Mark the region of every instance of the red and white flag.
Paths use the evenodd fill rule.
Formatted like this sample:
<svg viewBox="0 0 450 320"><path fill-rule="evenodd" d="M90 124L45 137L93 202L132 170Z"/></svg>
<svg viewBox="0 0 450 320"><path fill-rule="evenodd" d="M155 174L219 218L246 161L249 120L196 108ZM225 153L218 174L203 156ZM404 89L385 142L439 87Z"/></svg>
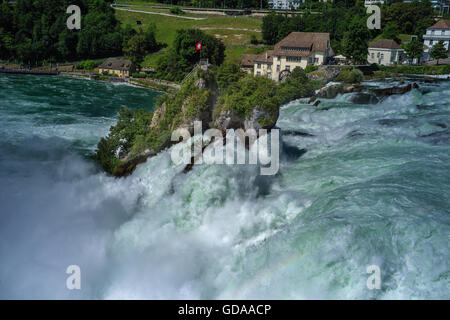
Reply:
<svg viewBox="0 0 450 320"><path fill-rule="evenodd" d="M200 42L196 44L196 50L199 51L202 49L202 42Z"/></svg>

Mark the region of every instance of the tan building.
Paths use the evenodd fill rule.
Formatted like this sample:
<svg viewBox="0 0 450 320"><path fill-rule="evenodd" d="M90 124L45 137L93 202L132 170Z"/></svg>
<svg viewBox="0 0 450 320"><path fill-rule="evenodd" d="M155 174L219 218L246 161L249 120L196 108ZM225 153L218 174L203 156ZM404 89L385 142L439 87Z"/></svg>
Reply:
<svg viewBox="0 0 450 320"><path fill-rule="evenodd" d="M388 39L380 39L369 44L368 51L368 56L367 60L370 64L374 63L387 66L392 65L396 63L400 65L405 56L404 51L394 40Z"/></svg>
<svg viewBox="0 0 450 320"><path fill-rule="evenodd" d="M289 74L292 70L298 67L305 69L307 65L319 65L326 64L329 57L333 56L333 51L330 45L330 38L329 33L292 32L286 37L275 45L274 50L267 51L266 53L259 55L255 58L254 69L254 75L259 76L266 76L278 82L285 74Z"/></svg>
<svg viewBox="0 0 450 320"><path fill-rule="evenodd" d="M99 71L100 74L104 74L113 75L120 77L129 77L134 70L135 70L132 62L128 60L124 60L113 58L109 58L98 67Z"/></svg>

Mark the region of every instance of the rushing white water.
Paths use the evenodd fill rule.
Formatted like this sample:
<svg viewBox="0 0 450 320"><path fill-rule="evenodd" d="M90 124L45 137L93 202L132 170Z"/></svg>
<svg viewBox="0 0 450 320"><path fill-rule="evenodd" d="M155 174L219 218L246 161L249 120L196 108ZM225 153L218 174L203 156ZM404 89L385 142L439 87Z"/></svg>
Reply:
<svg viewBox="0 0 450 320"><path fill-rule="evenodd" d="M186 174L170 161L170 151L163 152L139 166L131 176L119 179L108 177L86 157L114 120L118 105L112 105L107 92L116 90L111 85L73 80L58 80L58 85L45 78L0 78L1 133L5 136L0 145L0 298L151 298L190 299L307 298L393 299L402 298L449 298L450 270L449 248L450 224L449 190L450 174L450 83L426 85L405 95L391 97L376 105L355 105L348 102L348 95L325 101L318 108L293 102L283 107L277 126L282 129L284 145L279 173L272 177L259 176L259 167L247 165L201 165ZM43 81L50 81L56 92L84 92L84 99L66 97L55 103L54 95L39 98L41 103L27 94L33 90L39 91ZM66 290L66 267L73 264L81 266L82 290ZM366 268L370 265L379 265L382 278L381 290L368 290ZM102 93L99 99L104 100L103 110L94 115L76 111L80 103L95 109L99 103L90 92L92 86ZM136 91L129 97L120 88L121 103L139 105L132 96L146 93L137 89L125 88ZM18 82L23 81L25 96L7 94L5 89L20 91ZM68 112L60 102L68 103L72 111Z"/></svg>

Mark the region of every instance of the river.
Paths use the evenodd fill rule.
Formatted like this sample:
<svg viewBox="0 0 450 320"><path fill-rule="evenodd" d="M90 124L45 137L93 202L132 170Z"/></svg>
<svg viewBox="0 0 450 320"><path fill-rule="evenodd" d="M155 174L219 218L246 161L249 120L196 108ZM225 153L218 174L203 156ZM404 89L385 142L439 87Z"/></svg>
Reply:
<svg viewBox="0 0 450 320"><path fill-rule="evenodd" d="M159 93L126 85L52 77L0 75L0 298L75 299L225 299L351 299L450 298L450 82L419 83L420 88L401 96L392 96L377 105L358 105L350 103L348 94L324 101L316 108L298 100L282 107L277 126L281 129L284 146L278 175L268 177L259 176L259 167L248 165L200 165L185 173L171 162L168 150L141 164L131 176L118 179L106 175L91 159L97 143L115 121L121 106L151 110ZM68 290L66 268L75 264L81 268L81 290ZM381 274L381 289L369 290L367 266L378 266ZM396 85L370 81L369 86Z"/></svg>

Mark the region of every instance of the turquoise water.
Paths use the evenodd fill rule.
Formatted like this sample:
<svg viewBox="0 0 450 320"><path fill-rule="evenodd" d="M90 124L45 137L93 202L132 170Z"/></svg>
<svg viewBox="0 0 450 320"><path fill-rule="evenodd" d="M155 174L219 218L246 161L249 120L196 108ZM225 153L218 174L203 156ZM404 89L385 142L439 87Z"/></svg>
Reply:
<svg viewBox="0 0 450 320"><path fill-rule="evenodd" d="M277 125L282 131L283 147L279 174L271 177L259 177L259 168L248 165L200 165L187 174L171 162L168 150L142 164L129 178L116 179L105 175L90 159L96 144L114 122L120 105L150 108L158 93L125 85L45 77L1 76L0 81L0 129L3 137L0 143L0 298L13 298L111 299L118 298L201 298L348 299L450 298L450 195L450 83L420 84L420 88L402 96L394 96L377 105L357 105L349 103L350 94L323 101L317 109L296 100L283 107ZM79 264L82 272L82 290L66 290L66 267ZM381 273L381 290L368 290L366 267L378 265ZM367 83L378 87L387 83Z"/></svg>

